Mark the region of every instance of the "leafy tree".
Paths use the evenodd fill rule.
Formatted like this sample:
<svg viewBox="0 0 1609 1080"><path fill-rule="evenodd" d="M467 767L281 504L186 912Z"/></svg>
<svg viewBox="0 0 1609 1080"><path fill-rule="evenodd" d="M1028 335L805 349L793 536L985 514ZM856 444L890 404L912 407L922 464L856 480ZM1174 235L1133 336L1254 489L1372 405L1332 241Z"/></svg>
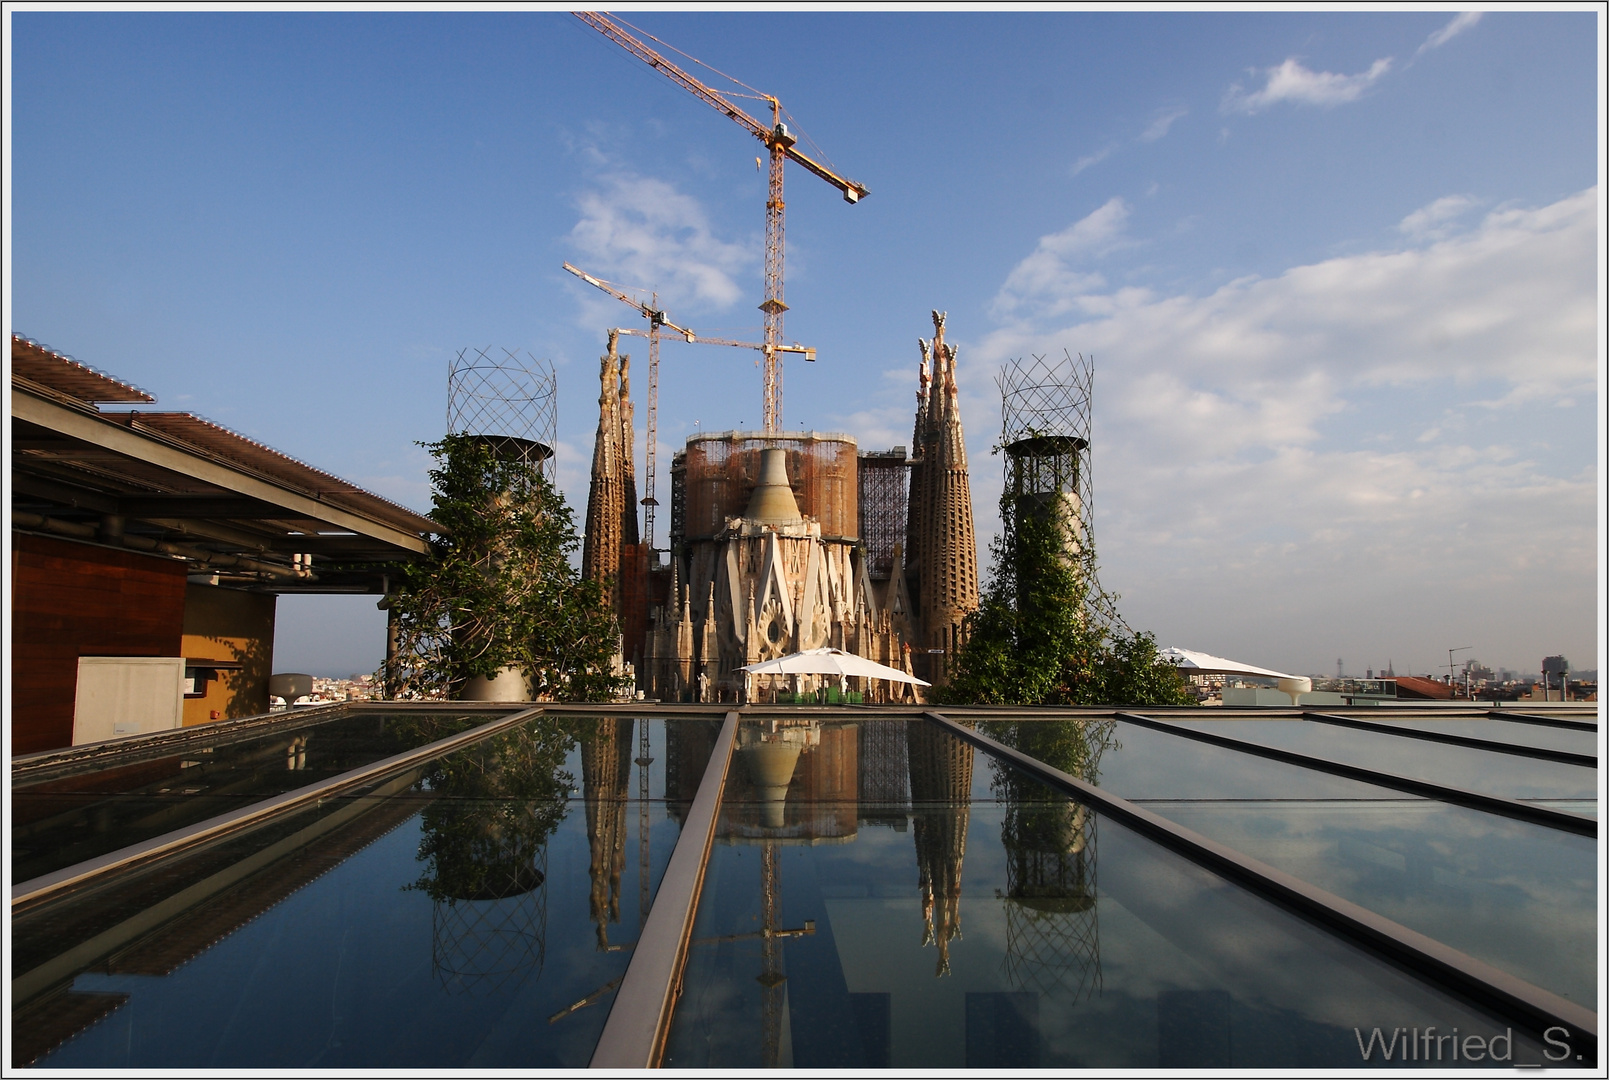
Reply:
<svg viewBox="0 0 1609 1080"><path fill-rule="evenodd" d="M498 456L485 439L456 433L426 446L437 462L430 472L434 504L431 516L443 530L431 539L428 557L397 567L398 579L390 603L397 616L398 658L387 675L398 697L455 697L469 679L512 667L526 671L538 700L606 700L620 688L612 664L617 638L616 625L599 584L582 578L569 559L579 546L572 514L561 494L534 467Z"/></svg>
<svg viewBox="0 0 1609 1080"><path fill-rule="evenodd" d="M1001 500L1002 532L992 545L990 577L979 610L967 617L964 642L949 686L940 691L943 701L959 704L1065 705L1187 705L1196 703L1174 665L1160 657L1153 634L1130 630L1116 614L1115 597L1096 586L1094 552L1087 540L1074 543L1075 525L1061 500L1015 499L1009 491Z"/></svg>

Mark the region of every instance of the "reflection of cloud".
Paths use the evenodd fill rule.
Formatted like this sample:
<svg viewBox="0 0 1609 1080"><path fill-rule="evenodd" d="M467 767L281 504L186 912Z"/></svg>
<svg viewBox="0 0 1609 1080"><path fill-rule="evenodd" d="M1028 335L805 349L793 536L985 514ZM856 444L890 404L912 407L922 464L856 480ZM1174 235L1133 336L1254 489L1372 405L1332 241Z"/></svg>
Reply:
<svg viewBox="0 0 1609 1080"><path fill-rule="evenodd" d="M1266 82L1261 89L1248 93L1236 83L1227 91L1222 107L1223 112L1240 112L1254 114L1280 102L1328 106L1354 101L1369 87L1388 72L1392 63L1391 57L1377 60L1367 71L1353 75L1311 71L1294 58L1289 58L1281 64L1265 70Z"/></svg>
<svg viewBox="0 0 1609 1080"><path fill-rule="evenodd" d="M1275 817L1262 808L1202 802L1157 804L1147 807L1205 835L1553 991L1591 998L1596 914L1595 866L1590 839L1435 803L1406 801L1383 803L1317 804L1309 808L1292 806ZM1402 887L1409 874L1446 881L1445 891L1425 891ZM1487 896L1477 913L1445 897ZM1460 783L1464 779L1445 777L1443 783Z"/></svg>
<svg viewBox="0 0 1609 1080"><path fill-rule="evenodd" d="M1166 989L1228 989L1239 1006L1295 1014L1308 1021L1331 1025L1350 1035L1351 1027L1397 1026L1402 1015L1420 1016L1440 1028L1488 1031L1489 1020L1427 984L1403 979L1388 963L1339 943L1323 930L1175 856L1163 855L1147 842L1104 821L1100 823L1101 862L1101 955L1105 987L1101 996L1079 1006L1085 1008L1112 994L1128 994L1143 1001Z"/></svg>
<svg viewBox="0 0 1609 1080"><path fill-rule="evenodd" d="M1429 50L1439 47L1455 36L1473 27L1481 20L1484 13L1477 11L1459 13L1446 25L1429 36L1416 52L1416 57Z"/></svg>

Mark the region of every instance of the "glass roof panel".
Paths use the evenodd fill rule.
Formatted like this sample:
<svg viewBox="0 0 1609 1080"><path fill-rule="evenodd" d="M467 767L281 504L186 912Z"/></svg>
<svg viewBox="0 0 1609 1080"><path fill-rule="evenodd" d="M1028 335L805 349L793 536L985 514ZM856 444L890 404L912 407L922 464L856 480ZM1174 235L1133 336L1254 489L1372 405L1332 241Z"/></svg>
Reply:
<svg viewBox="0 0 1609 1080"><path fill-rule="evenodd" d="M132 764L58 768L23 773L13 787L11 808L12 882L19 883L330 778L503 717L515 711L402 710L381 708L349 708L315 718L284 714L285 723L257 729L245 737L225 724L214 735L174 746L157 756L131 745Z"/></svg>
<svg viewBox="0 0 1609 1080"><path fill-rule="evenodd" d="M41 906L14 919L14 1031L19 1032L18 1064L37 1053L42 1068L577 1068L586 1065L719 730L719 721L683 719L649 721L648 803L641 802L640 724L632 718L539 717L394 779L369 797L336 799L140 873Z"/></svg>
<svg viewBox="0 0 1609 1080"><path fill-rule="evenodd" d="M1066 798L985 758L933 726L913 721L899 741L878 730L865 737L848 725L743 725L729 780L664 1064L684 1068L926 1068L1355 1066L1371 1029L1430 1024L1487 1039L1505 1026ZM881 818L862 815L869 773ZM902 829L889 809L904 798L910 807ZM1517 1060L1541 1061L1538 1047L1516 1048ZM889 781L903 770L904 789Z"/></svg>
<svg viewBox="0 0 1609 1080"><path fill-rule="evenodd" d="M1399 802L1154 801L1140 804L1175 822L1589 1008L1596 1009L1597 859L1594 839L1458 806L1407 798Z"/></svg>
<svg viewBox="0 0 1609 1080"><path fill-rule="evenodd" d="M1473 791L1511 798L1593 798L1597 790L1597 769L1421 740L1302 720L1175 720L1213 733L1345 763ZM1202 744L1189 744L1193 750Z"/></svg>
<svg viewBox="0 0 1609 1080"><path fill-rule="evenodd" d="M1389 718L1378 722L1409 728L1440 732L1518 745L1586 754L1596 754L1598 750L1598 737L1596 732L1562 728L1494 718L1449 719L1407 719Z"/></svg>
<svg viewBox="0 0 1609 1080"><path fill-rule="evenodd" d="M1072 772L1130 801L1152 798L1197 799L1246 798L1271 799L1402 799L1403 793L1355 780L1278 762L1226 748L1192 742L1164 732L1120 721L1111 722L1110 737L1091 735L1087 763L1078 769L1039 742L1057 742L1050 726L1068 722L1036 720L1020 724L1020 735L1008 736L999 723L983 726L985 732L1065 771Z"/></svg>

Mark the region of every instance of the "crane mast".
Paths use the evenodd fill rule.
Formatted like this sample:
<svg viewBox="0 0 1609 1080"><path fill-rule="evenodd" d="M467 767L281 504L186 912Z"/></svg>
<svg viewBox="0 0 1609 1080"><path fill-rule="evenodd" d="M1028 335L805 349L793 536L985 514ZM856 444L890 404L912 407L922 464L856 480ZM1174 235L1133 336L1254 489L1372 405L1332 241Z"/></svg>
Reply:
<svg viewBox="0 0 1609 1080"><path fill-rule="evenodd" d="M722 93L710 87L644 43L604 13L581 10L577 17L696 97L738 123L767 147L770 159L766 211L765 298L760 308L765 315L763 352L763 430L770 435L780 431L782 406L780 352L794 351L781 346L784 313L789 309L784 300L785 209L783 186L785 160L791 160L838 188L851 205L870 192L865 186L841 176L797 149L795 139L781 120L781 105L774 95L761 95L771 108L771 123L768 127Z"/></svg>
<svg viewBox="0 0 1609 1080"><path fill-rule="evenodd" d="M616 327L618 333L647 338L649 342L649 371L645 442L646 472L644 498L640 501L644 507L644 534L649 550L653 551L656 500L655 493L660 329L667 328L682 336L688 343L718 345L767 351L766 344L715 338L699 338L694 331L671 322L666 312L658 307L656 293L647 304L627 294L608 282L586 273L565 261L562 265L565 270L638 310L650 322L648 331ZM799 354L809 361L815 361L816 349L795 345L774 345L770 352Z"/></svg>

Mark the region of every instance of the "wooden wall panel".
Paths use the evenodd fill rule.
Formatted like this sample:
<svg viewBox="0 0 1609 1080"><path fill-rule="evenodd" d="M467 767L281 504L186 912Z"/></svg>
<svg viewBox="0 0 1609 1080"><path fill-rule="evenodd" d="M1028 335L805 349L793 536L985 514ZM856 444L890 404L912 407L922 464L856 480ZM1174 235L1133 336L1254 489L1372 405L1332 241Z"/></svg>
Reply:
<svg viewBox="0 0 1609 1080"><path fill-rule="evenodd" d="M85 655L180 656L187 574L183 561L50 537L13 532L11 696L10 707L11 754L17 755L71 745L78 658Z"/></svg>

